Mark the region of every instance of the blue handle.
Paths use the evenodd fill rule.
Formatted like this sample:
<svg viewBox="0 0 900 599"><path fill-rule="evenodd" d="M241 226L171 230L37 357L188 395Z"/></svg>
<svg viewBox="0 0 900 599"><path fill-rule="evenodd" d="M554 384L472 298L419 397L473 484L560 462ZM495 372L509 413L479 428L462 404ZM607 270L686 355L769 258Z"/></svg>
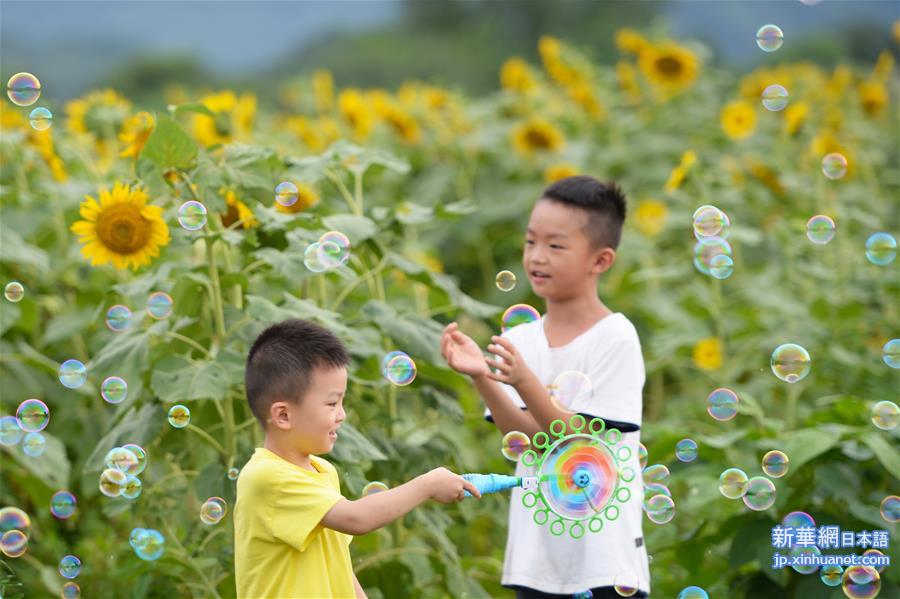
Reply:
<svg viewBox="0 0 900 599"><path fill-rule="evenodd" d="M520 486L522 482L521 478L507 475L493 474L468 473L461 475L464 479L472 483L479 491L483 495L487 493L493 493ZM465 491L465 496L471 496L471 492Z"/></svg>

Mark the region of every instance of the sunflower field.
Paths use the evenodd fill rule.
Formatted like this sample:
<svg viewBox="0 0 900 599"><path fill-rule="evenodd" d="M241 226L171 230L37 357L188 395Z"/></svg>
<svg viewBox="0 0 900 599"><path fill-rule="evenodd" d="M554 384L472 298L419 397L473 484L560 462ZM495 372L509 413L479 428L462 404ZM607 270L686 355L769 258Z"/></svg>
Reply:
<svg viewBox="0 0 900 599"><path fill-rule="evenodd" d="M601 67L586 50L551 36L539 39L539 64L511 56L500 68L496 92L476 97L419 80L393 90L340 87L325 68L288 81L269 104L247 90L168 88L165 105L138 106L112 88L54 105L52 81L40 81L49 118L11 90L0 111L0 284L0 471L1 597L235 597L232 530L235 477L263 436L246 403L242 378L249 344L266 325L291 317L316 320L338 334L353 355L342 434L332 454L346 498L357 498L370 481L395 486L439 465L461 472L513 472L472 384L446 367L438 350L441 329L454 320L484 348L511 304L544 305L531 293L520 261L530 207L548 183L578 173L617 181L627 193L629 212L615 265L598 284L601 300L636 324L647 371L641 440L675 507L668 522L643 521L654 596L673 597L693 585L718 598L900 597L900 570L894 563L853 582L842 572L772 568L772 529L793 511L845 531L888 531L889 543L824 551L828 553L880 552L897 561L900 478L900 273L895 241L900 232L900 143L896 46L870 64L775 63L744 74L718 68L703 44L624 29L617 32L618 63ZM354 569L369 597L511 597L500 585L509 498L500 493L448 506L429 503L351 545ZM719 475L732 467L775 487L765 505L723 497ZM404 351L416 364L416 380L400 387L382 377L382 359L391 351ZM718 219L715 243L697 242L695 211L705 205ZM725 419L707 405L710 394L725 389L737 397L735 416ZM515 272L520 282L507 292L495 283L502 270ZM676 447L683 438L696 442L696 456L686 461ZM788 459L778 473L762 457L773 450ZM787 344L795 354L787 363L772 357ZM152 549L134 538L152 531ZM208 498L221 498L213 518Z"/></svg>

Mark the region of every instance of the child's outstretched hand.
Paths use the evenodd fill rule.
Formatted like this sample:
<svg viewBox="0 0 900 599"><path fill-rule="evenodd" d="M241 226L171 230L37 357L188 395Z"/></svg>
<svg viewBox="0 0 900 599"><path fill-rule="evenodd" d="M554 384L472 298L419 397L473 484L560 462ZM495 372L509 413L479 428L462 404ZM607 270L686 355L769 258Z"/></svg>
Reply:
<svg viewBox="0 0 900 599"><path fill-rule="evenodd" d="M497 373L490 370L487 376L493 380L513 386L517 386L533 374L516 348L508 339L498 336L492 336L493 343L487 346L487 350L503 359L499 361L486 358L485 362L489 367L497 369Z"/></svg>
<svg viewBox="0 0 900 599"><path fill-rule="evenodd" d="M471 482L443 467L439 467L428 472L425 476L427 477L429 489L429 496L433 499L444 504L456 501L462 501L465 497L464 492L467 491L477 498L481 499L481 494L475 485Z"/></svg>
<svg viewBox="0 0 900 599"><path fill-rule="evenodd" d="M489 375L490 372L484 357L478 345L470 337L459 331L457 322L452 322L444 329L441 339L441 352L450 367L459 373L474 376Z"/></svg>

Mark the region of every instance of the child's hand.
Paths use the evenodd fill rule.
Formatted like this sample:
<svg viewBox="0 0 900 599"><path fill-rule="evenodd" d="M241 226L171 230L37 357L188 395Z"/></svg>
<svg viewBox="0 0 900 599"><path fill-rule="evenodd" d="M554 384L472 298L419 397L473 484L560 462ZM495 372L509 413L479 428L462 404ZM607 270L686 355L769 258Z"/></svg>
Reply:
<svg viewBox="0 0 900 599"><path fill-rule="evenodd" d="M443 467L429 471L425 476L428 484L429 497L439 502L446 504L456 501L460 501L465 497L464 492L466 490L474 496L480 499L481 495L475 485Z"/></svg>
<svg viewBox="0 0 900 599"><path fill-rule="evenodd" d="M493 380L514 386L518 386L529 377L534 377L533 373L529 368L514 345L508 339L498 336L492 336L493 344L489 345L487 350L500 357L502 361L485 358L486 365L498 370L499 372L490 371L487 376Z"/></svg>
<svg viewBox="0 0 900 599"><path fill-rule="evenodd" d="M444 329L441 339L441 352L448 365L457 372L475 377L489 374L489 370L479 346L469 337L460 331L456 322L452 322Z"/></svg>

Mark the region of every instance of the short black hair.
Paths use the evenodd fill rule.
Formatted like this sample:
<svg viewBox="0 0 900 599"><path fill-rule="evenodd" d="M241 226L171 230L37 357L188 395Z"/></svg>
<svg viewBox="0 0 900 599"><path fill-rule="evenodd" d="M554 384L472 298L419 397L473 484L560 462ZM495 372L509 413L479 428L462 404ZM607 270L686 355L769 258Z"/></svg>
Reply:
<svg viewBox="0 0 900 599"><path fill-rule="evenodd" d="M270 405L278 400L299 401L309 388L315 368L336 368L350 364L350 357L343 343L327 329L315 323L299 319L290 319L270 326L260 333L252 345L248 355L245 371L245 385L248 403L252 412L264 427Z"/></svg>
<svg viewBox="0 0 900 599"><path fill-rule="evenodd" d="M604 183L590 176L579 175L561 179L553 183L543 191L542 199L547 199L586 211L588 217L585 229L585 233L594 249L609 247L616 250L620 242L622 229L626 215L626 201L625 194L615 182Z"/></svg>

